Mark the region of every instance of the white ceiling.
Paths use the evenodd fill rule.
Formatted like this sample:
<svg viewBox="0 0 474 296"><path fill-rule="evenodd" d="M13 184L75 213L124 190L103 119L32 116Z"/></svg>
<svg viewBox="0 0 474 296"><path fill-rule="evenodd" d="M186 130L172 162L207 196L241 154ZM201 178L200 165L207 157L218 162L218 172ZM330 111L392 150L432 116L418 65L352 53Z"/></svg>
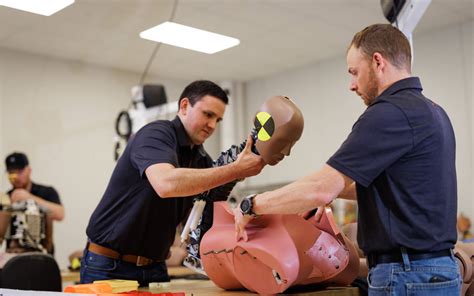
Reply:
<svg viewBox="0 0 474 296"><path fill-rule="evenodd" d="M150 68L150 73L169 78L190 79L203 78L217 80L229 79L245 81L269 75L343 54L354 33L369 24L386 21L382 13L379 0L178 0L174 21L179 23L241 39L239 46L211 55L165 45L161 46ZM49 17L37 15L0 6L0 47L94 64L142 73L157 43L142 39L137 35L142 31L169 19L173 9L173 0L77 0L74 4ZM449 25L473 21L474 0L433 0L414 33L429 32Z"/></svg>

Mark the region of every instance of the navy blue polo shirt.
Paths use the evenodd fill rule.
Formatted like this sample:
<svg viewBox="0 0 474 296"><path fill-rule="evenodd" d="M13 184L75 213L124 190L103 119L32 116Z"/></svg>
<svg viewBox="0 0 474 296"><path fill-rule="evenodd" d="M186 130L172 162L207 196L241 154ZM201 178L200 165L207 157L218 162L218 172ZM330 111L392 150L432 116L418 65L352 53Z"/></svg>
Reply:
<svg viewBox="0 0 474 296"><path fill-rule="evenodd" d="M145 171L149 166L159 163L169 163L176 167L199 168L206 168L212 166L212 161L201 145L191 148L191 143L178 116L173 121L161 120L150 123L138 131L135 136L131 138L123 154L118 161L105 192L98 206L92 214L86 232L89 239L96 244L113 249L122 254L138 255L157 260L165 260L174 239L177 225L184 219L192 206L193 197L160 198L152 187L146 176Z"/></svg>
<svg viewBox="0 0 474 296"><path fill-rule="evenodd" d="M455 161L455 139L453 129L447 114L440 106L423 96L421 84L417 77L411 77L396 82L383 92L366 110L355 123L348 137L336 153L328 160L327 164L356 181L358 208L358 244L365 253L390 251L402 247L424 251L436 251L453 247L457 239L456 226L457 196Z"/></svg>

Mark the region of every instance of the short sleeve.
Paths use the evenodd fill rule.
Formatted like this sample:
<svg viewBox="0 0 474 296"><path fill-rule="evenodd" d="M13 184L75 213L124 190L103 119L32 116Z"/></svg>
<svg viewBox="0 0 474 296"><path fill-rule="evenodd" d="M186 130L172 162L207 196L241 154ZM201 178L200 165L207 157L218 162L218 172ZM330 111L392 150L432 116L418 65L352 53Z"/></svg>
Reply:
<svg viewBox="0 0 474 296"><path fill-rule="evenodd" d="M387 168L406 153L413 147L413 134L407 118L401 109L391 103L385 102L380 102L371 106L365 111L354 125L352 131L342 145L336 152L326 163L363 186L368 187L370 183Z"/></svg>
<svg viewBox="0 0 474 296"><path fill-rule="evenodd" d="M44 199L48 200L48 201L61 205L61 203L59 195L57 191L52 187L46 187L45 190L45 194Z"/></svg>
<svg viewBox="0 0 474 296"><path fill-rule="evenodd" d="M169 163L178 168L178 161L176 151L177 140L172 126L161 124L146 126L136 134L131 147L131 159L132 165L138 169L142 177L146 169L153 164L162 163Z"/></svg>

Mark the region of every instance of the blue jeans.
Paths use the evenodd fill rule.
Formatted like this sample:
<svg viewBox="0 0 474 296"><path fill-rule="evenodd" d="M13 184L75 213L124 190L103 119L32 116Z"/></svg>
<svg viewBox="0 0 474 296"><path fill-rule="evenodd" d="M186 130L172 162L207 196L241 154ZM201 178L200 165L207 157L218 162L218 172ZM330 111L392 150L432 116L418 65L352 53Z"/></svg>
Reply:
<svg viewBox="0 0 474 296"><path fill-rule="evenodd" d="M369 287L369 296L389 295L394 296L399 296L404 295L409 296L413 295L422 296L456 296L461 294L461 278L458 265L453 255L428 259L409 261L408 257L405 252L402 256L404 262L398 263L389 263L379 264L370 269L367 279Z"/></svg>
<svg viewBox="0 0 474 296"><path fill-rule="evenodd" d="M167 271L166 262L161 262L155 263L145 266L136 266L135 264L122 261L118 259L113 259L85 250L81 261L80 278L80 283L91 283L96 280L122 279L129 280L137 280L141 286L147 286L151 282L165 282L170 281Z"/></svg>

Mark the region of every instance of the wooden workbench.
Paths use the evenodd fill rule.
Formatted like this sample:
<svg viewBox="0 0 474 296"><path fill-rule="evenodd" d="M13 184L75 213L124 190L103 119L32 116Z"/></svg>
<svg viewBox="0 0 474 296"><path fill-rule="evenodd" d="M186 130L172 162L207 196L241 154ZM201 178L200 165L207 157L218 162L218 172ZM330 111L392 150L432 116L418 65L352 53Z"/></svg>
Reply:
<svg viewBox="0 0 474 296"><path fill-rule="evenodd" d="M162 287L156 288L140 288L141 291L147 291L155 293L172 292L185 292L187 296L210 296L217 295L230 296L257 295L249 291L226 291L216 286L210 280L194 279L189 279L197 274L185 267L170 267L168 270L172 282L163 284ZM316 290L305 289L305 291L297 290L290 290L289 292L279 295L299 295L310 296L314 295L325 296L359 296L358 288L352 287L333 287L329 288Z"/></svg>
<svg viewBox="0 0 474 296"><path fill-rule="evenodd" d="M196 274L191 270L183 266L181 267L169 267L168 270L169 276L172 278L180 278L193 275ZM62 270L61 272L61 276L63 283L65 282L70 283L70 282L74 283L74 282L78 283L80 280L80 272L78 271Z"/></svg>
<svg viewBox="0 0 474 296"><path fill-rule="evenodd" d="M167 269L172 281L169 283L160 284L161 286L157 288L140 288L139 291L148 291L153 293L176 292L185 292L187 296L211 296L215 295L232 296L257 295L248 291L226 291L214 285L210 280L192 279L193 277L197 277L198 275L186 267L171 267ZM320 296L359 296L358 288L352 287L333 287L322 290L316 290L294 291L290 290L289 292L279 295L292 295L311 296L315 295ZM72 272L64 271L62 273L63 281L79 281L79 272Z"/></svg>
<svg viewBox="0 0 474 296"><path fill-rule="evenodd" d="M153 293L176 292L185 292L186 296L212 296L216 295L229 296L238 296L257 295L249 291L225 291L216 286L209 280L198 280L174 279L171 282L163 287L157 288L140 288L139 291L148 291ZM310 296L314 295L323 296L360 296L358 288L352 287L333 287L331 288L327 288L323 290L305 291L290 291L281 295L299 295Z"/></svg>

